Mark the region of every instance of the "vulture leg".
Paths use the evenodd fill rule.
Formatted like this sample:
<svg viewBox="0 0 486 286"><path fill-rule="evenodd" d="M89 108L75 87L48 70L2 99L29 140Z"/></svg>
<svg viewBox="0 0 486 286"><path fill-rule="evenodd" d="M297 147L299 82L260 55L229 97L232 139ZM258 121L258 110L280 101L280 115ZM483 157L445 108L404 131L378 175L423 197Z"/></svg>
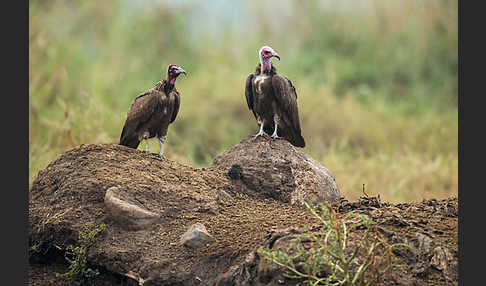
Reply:
<svg viewBox="0 0 486 286"><path fill-rule="evenodd" d="M141 137L145 140L145 152L148 153L149 153L149 146L148 142L149 134L148 132L144 132Z"/></svg>
<svg viewBox="0 0 486 286"><path fill-rule="evenodd" d="M165 136L161 136L163 137L158 137L159 144L160 148L159 156L162 157L163 157L163 143L165 142L166 138Z"/></svg>
<svg viewBox="0 0 486 286"><path fill-rule="evenodd" d="M259 136L262 136L264 132L263 131L264 123L265 122L261 121L260 126L260 131L255 135L254 136L255 138Z"/></svg>
<svg viewBox="0 0 486 286"><path fill-rule="evenodd" d="M275 128L273 134L270 136L275 139L282 138L277 135L277 129L278 123L275 123Z"/></svg>
<svg viewBox="0 0 486 286"><path fill-rule="evenodd" d="M277 132L277 128L279 121L279 117L276 113L274 117L275 126L273 134L270 136L275 139L282 138L278 136Z"/></svg>

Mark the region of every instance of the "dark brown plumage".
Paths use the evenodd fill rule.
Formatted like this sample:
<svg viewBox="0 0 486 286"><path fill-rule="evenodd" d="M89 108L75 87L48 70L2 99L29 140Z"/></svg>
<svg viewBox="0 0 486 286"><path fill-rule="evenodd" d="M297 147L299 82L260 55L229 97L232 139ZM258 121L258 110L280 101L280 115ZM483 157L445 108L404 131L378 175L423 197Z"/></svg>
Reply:
<svg viewBox="0 0 486 286"><path fill-rule="evenodd" d="M256 71L248 76L246 81L245 92L246 100L249 108L253 113L260 127L260 131L256 136L262 135L264 132L270 135L274 138L282 137L296 147L305 147L305 141L301 134L297 102L297 95L295 89L290 80L285 77L278 75L274 66L270 64L269 60L271 56L280 57L269 47L263 46L259 53L262 62L256 66ZM269 55L265 56L265 51L269 51Z"/></svg>
<svg viewBox="0 0 486 286"><path fill-rule="evenodd" d="M120 138L119 144L133 148L137 148L141 140L146 140L146 152L149 152L147 140L154 137L158 139L160 146L160 154L162 157L162 146L166 138L169 124L175 120L179 110L180 102L180 96L175 87L175 81L178 75L182 73L187 74L183 69L175 65L169 65L167 72L167 78L160 81L152 88L136 97L129 110L127 116Z"/></svg>

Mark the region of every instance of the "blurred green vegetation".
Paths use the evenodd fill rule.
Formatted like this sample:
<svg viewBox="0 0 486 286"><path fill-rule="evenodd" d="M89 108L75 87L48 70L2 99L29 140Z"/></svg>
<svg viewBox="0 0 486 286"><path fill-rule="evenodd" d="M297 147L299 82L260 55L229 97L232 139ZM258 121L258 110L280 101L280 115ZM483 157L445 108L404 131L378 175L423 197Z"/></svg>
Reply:
<svg viewBox="0 0 486 286"><path fill-rule="evenodd" d="M111 1L29 1L29 177L31 185L38 172L65 151L80 144L97 143L117 143L130 104L137 95L153 86L164 75L167 64L174 63L182 66L189 74L178 79L177 87L181 94L181 108L177 119L169 128L165 152L167 157L196 167L207 166L213 158L259 129L244 99L244 82L258 62L257 51L264 44L272 46L282 57L281 61L274 61L279 72L291 79L297 89L302 130L307 145L303 150L331 170L344 196L352 200L361 195L362 185L366 184L366 192L392 202L419 200L423 198L457 196L458 172L458 42L457 1L443 0L417 1L233 1L236 7L222 5L222 1ZM151 150L159 150L154 140L150 144Z"/></svg>

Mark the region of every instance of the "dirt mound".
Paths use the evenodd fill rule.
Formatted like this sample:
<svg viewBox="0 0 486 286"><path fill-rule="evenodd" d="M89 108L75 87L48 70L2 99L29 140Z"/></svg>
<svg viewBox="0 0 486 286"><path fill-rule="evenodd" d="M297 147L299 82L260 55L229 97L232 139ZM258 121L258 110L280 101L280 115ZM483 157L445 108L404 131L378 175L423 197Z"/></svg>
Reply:
<svg viewBox="0 0 486 286"><path fill-rule="evenodd" d="M255 138L251 136L215 158L211 166L226 170L233 180L233 184L240 185L245 189L245 193L254 193L261 196L274 198L293 204L303 200L308 200L313 197L317 197L320 201L337 202L341 197L334 177L328 169L324 166L293 146L287 140L272 140L267 134Z"/></svg>
<svg viewBox="0 0 486 286"><path fill-rule="evenodd" d="M98 285L226 285L232 281L238 285L273 285L272 279L262 279L259 270L259 257L254 252L260 245L264 245L271 233L281 233L281 229L298 229L304 225L312 227L320 224L305 208L290 203L289 196L271 196L268 190L259 193L257 188L246 187L243 178L252 175L247 170L258 170L255 164L253 169L240 160L241 170L233 166L237 160L233 159L231 166L218 165L218 160L209 168L197 169L163 158L118 145L96 144L79 146L65 153L39 173L29 193L29 285L67 285L66 280L53 274L67 272L67 265L64 255L69 246L82 244L78 234L103 224L107 226L86 254L88 266L99 271ZM457 282L457 227L457 199L424 201L420 203L392 205L370 200L364 200L352 203L342 200L336 202L335 207L341 214L353 210L368 213L388 232L391 240L417 240L417 232L431 238L427 250L414 256L407 254L401 258L410 265L410 281L417 281L418 285L443 285L448 281ZM138 209L157 214L157 220L137 230L129 230L105 207L105 195L110 188L119 190L121 199ZM200 222L216 240L206 247L193 249L180 245L179 240L190 225ZM277 141L269 143L266 137L256 142L245 140L240 144L272 145L274 157L284 158L279 152L291 153L287 145ZM288 177L282 180L272 180L270 184L291 184ZM438 257L434 251L438 246L442 247L442 256ZM287 159L290 170L298 169Z"/></svg>

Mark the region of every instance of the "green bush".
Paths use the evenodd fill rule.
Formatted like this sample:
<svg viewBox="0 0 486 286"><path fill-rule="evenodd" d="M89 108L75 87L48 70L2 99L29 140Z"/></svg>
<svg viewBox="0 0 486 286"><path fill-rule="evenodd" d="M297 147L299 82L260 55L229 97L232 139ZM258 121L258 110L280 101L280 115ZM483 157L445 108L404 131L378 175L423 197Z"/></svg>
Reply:
<svg viewBox="0 0 486 286"><path fill-rule="evenodd" d="M331 207L326 204L319 203L311 207L308 203L304 203L312 214L319 219L322 225L317 233L304 228L301 234L291 241L287 250L272 250L267 247L260 247L259 252L267 263L274 263L286 269L284 276L293 279L300 279L305 285L371 285L384 273L391 270L395 266L395 258L391 250L397 247L409 247L408 244L400 243L391 245L381 236L372 220L368 216L351 212L347 213L344 217L339 218ZM359 229L364 231L350 240L351 233Z"/></svg>
<svg viewBox="0 0 486 286"><path fill-rule="evenodd" d="M69 271L58 276L69 279L73 285L93 285L94 282L99 274L99 270L89 268L87 261L87 253L90 247L96 242L99 237L98 235L106 230L106 224L101 224L100 226L91 230L87 230L79 232L79 246L75 246L71 245L67 247L65 254L65 258L69 263Z"/></svg>

